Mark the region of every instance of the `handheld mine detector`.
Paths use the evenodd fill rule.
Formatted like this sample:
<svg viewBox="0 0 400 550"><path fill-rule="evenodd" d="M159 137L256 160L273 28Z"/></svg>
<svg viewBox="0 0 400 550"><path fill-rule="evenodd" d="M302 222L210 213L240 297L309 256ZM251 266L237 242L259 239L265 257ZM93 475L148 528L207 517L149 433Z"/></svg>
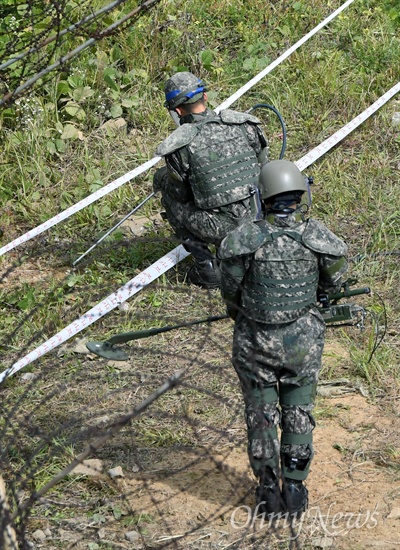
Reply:
<svg viewBox="0 0 400 550"><path fill-rule="evenodd" d="M225 315L215 316L176 325L137 331L134 331L118 334L103 342L93 341L86 344L88 350L102 357L116 361L124 361L128 359L129 355L124 350L114 347L114 344L123 343L133 340L145 338L173 330L205 323L211 323L220 320L229 318L227 314Z"/></svg>
<svg viewBox="0 0 400 550"><path fill-rule="evenodd" d="M322 305L318 308L326 323L331 326L358 326L362 331L364 328L364 321L367 311L362 306L352 303L340 304L336 303L343 298L364 294L370 294L371 290L367 287L362 288L350 289L350 285L356 282L353 278L342 284L343 291L330 295L323 295L318 298ZM230 317L226 314L188 322L172 326L120 333L103 342L95 341L88 342L86 346L88 350L103 358L116 361L126 361L130 356L123 350L115 346L115 344L125 343L132 340L136 340L150 337L155 335L173 330L205 323L210 323L228 318Z"/></svg>
<svg viewBox="0 0 400 550"><path fill-rule="evenodd" d="M129 218L135 213L154 196L157 194L154 191L146 197L132 210L111 228L104 234L90 247L75 260L72 264L73 268L88 254L92 251L109 236ZM282 129L282 145L279 157L279 160L283 158L286 148L286 127L282 116L276 108L268 104L261 103L255 105L247 111L249 114L255 110L261 108L273 111L279 119ZM179 126L179 118L175 111L170 110L169 112L176 125Z"/></svg>
<svg viewBox="0 0 400 550"><path fill-rule="evenodd" d="M357 279L347 279L342 285L343 291L329 295L323 293L317 297L321 305L319 310L326 323L341 323L335 326L352 326L357 325L362 331L365 326L365 318L367 314L367 310L363 306L353 303L338 304L337 302L342 299L364 294L370 294L371 291L369 287L350 289L350 286L356 283Z"/></svg>

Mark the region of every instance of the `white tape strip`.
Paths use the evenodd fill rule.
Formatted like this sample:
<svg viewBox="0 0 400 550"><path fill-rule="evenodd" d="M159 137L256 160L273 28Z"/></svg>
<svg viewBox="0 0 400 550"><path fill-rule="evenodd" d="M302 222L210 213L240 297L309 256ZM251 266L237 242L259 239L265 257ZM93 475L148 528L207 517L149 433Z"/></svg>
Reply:
<svg viewBox="0 0 400 550"><path fill-rule="evenodd" d="M38 235L62 221L116 189L127 182L133 179L153 166L162 159L159 157L154 157L154 158L110 183L64 211L9 243L1 248L0 249L0 256Z"/></svg>
<svg viewBox="0 0 400 550"><path fill-rule="evenodd" d="M33 238L79 211L90 204L124 184L158 163L162 157L154 157L153 159L140 166L109 184L56 216L50 219L4 246L0 250L0 256ZM217 112L230 106L241 96L270 72L323 27L333 19L355 0L348 0L340 7L294 45L246 84L214 110Z"/></svg>
<svg viewBox="0 0 400 550"><path fill-rule="evenodd" d="M6 378L11 376L29 364L36 360L86 328L127 300L182 260L190 254L180 245L174 249L142 272L79 318L34 350L14 364L0 375L0 383Z"/></svg>
<svg viewBox="0 0 400 550"><path fill-rule="evenodd" d="M331 136L300 159L295 163L301 171L302 171L313 163L328 151L336 145L374 113L388 101L397 93L400 91L400 82L399 82L377 100L361 114L356 117L350 122Z"/></svg>
<svg viewBox="0 0 400 550"><path fill-rule="evenodd" d="M227 108L231 105L245 93L256 84L296 50L319 31L351 4L355 0L348 0L334 12L313 29L278 58L241 88L229 98L216 108L216 113Z"/></svg>
<svg viewBox="0 0 400 550"><path fill-rule="evenodd" d="M4 378L8 377L78 333L114 308L120 303L125 301L190 254L183 247L179 246L153 264L95 307L33 351L6 370L0 376L0 383ZM383 105L400 90L400 81L363 112L346 125L299 160L295 162L299 169L303 170L318 159L339 142Z"/></svg>

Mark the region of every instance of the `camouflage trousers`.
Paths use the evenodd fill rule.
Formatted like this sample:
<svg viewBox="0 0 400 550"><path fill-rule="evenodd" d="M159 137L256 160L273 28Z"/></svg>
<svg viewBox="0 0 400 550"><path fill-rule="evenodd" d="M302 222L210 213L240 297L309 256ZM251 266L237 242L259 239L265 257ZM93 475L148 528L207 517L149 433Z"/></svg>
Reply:
<svg viewBox="0 0 400 550"><path fill-rule="evenodd" d="M173 186L169 185L167 172L160 169L158 175L156 172L155 181L155 189L160 190L162 195L161 201L166 212L166 216L176 235L182 239L198 239L208 244L219 246L223 238L245 220L254 217L251 207L250 198L246 199L221 207L209 210L199 208L192 202L182 202L177 199Z"/></svg>
<svg viewBox="0 0 400 550"><path fill-rule="evenodd" d="M240 312L236 318L234 334L232 362L240 381L245 403L245 414L248 436L248 451L251 467L259 479L284 477L301 480L306 479L313 455L312 434L315 423L312 414L324 343L325 323L317 312L311 311L292 323L276 325L257 323L248 319ZM281 440L278 435L278 425L281 429Z"/></svg>

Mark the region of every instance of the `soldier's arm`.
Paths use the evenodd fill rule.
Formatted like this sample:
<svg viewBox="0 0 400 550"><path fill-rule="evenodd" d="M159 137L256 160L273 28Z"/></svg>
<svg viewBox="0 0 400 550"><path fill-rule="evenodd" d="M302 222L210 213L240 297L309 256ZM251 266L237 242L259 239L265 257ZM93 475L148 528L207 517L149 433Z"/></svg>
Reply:
<svg viewBox="0 0 400 550"><path fill-rule="evenodd" d="M321 294L331 294L340 291L344 274L347 272L348 266L347 260L345 256L341 256L321 255L319 261L319 275L318 292Z"/></svg>
<svg viewBox="0 0 400 550"><path fill-rule="evenodd" d="M251 146L254 150L257 156L259 163L262 165L268 162L268 145L267 140L261 128L258 124L247 122L245 125L246 132L248 140Z"/></svg>
<svg viewBox="0 0 400 550"><path fill-rule="evenodd" d="M241 301L242 283L246 272L248 268L248 262L246 256L241 256L222 260L220 265L221 271L221 293L222 297L226 303L229 316L233 319L235 319Z"/></svg>
<svg viewBox="0 0 400 550"><path fill-rule="evenodd" d="M188 179L189 164L184 149L175 151L165 157L166 167L167 165L168 181L168 194L181 203L187 203L193 201L193 194Z"/></svg>

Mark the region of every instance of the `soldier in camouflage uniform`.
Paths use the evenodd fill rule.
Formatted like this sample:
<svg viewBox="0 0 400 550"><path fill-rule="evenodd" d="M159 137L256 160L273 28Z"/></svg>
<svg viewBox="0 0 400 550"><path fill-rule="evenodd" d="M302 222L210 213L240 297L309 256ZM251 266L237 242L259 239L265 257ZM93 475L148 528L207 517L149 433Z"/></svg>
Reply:
<svg viewBox="0 0 400 550"><path fill-rule="evenodd" d="M313 455L312 432L315 425L312 412L324 343L325 324L316 306L318 294L337 292L341 287L343 275L347 269L346 244L315 219L305 219L303 207L299 206L303 192L307 190L306 180L294 163L278 159L263 166L260 176L260 186L263 203L263 220L248 221L232 231L222 242L217 255L221 258L221 291L231 317L235 319L232 361L240 381L245 403L245 411L248 433L248 451L251 466L259 482L255 495L260 511L269 514L288 512L292 517L302 513L307 506L308 494L303 482L307 477ZM278 439L278 424L281 428L281 440Z"/></svg>
<svg viewBox="0 0 400 550"><path fill-rule="evenodd" d="M267 143L260 127L260 122L255 116L225 109L218 115L207 107L206 84L189 72L180 72L167 81L165 89L166 99L165 106L179 117L180 126L157 148L156 154L165 158L166 166L157 171L154 178L154 189L162 193L162 203L166 211L166 216L178 237L182 240L185 247L196 259L188 278L195 284L210 288L219 286L220 276L214 257L207 245L212 244L218 246L227 233L247 218L256 218L260 211L258 184L260 165L267 161Z"/></svg>

